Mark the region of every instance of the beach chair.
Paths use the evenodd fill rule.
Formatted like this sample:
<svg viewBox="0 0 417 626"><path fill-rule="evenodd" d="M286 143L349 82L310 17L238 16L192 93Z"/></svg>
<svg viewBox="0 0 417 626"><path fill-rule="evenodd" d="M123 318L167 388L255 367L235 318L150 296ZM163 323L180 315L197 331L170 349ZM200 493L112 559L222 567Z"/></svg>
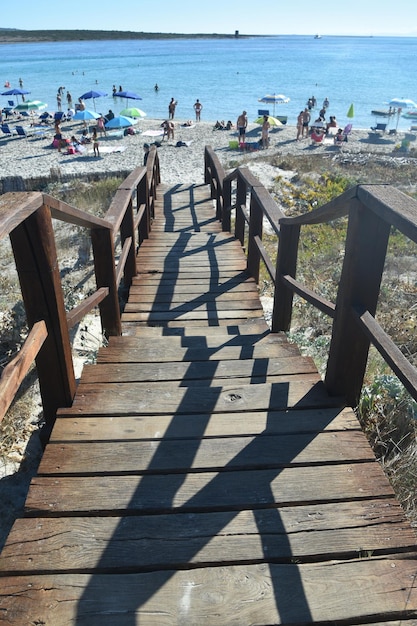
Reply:
<svg viewBox="0 0 417 626"><path fill-rule="evenodd" d="M322 144L325 136L324 132L319 132L313 131L310 136L311 140L311 145L313 145L317 146Z"/></svg>
<svg viewBox="0 0 417 626"><path fill-rule="evenodd" d="M376 126L372 127L371 128L374 134L384 134L386 130L387 126L387 124L385 123L377 123Z"/></svg>
<svg viewBox="0 0 417 626"><path fill-rule="evenodd" d="M16 134L15 131L10 128L8 124L2 124L1 127L2 132L6 135L11 136L15 135Z"/></svg>
<svg viewBox="0 0 417 626"><path fill-rule="evenodd" d="M17 135L21 137L25 137L28 138L28 137L33 135L33 131L27 131L24 127L16 125L15 128Z"/></svg>

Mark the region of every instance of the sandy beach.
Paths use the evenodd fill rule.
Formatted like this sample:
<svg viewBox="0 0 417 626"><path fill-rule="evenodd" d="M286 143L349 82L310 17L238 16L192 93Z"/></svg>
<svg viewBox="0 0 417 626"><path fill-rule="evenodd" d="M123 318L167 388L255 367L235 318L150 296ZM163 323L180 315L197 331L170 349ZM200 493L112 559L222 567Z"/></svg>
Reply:
<svg viewBox="0 0 417 626"><path fill-rule="evenodd" d="M399 133L395 135L371 135L368 130L354 128L341 149L334 146L332 138L328 138L321 145L312 145L310 138L296 141L296 127L285 125L271 130L270 137L270 147L265 150L256 149L262 132L259 124L249 123L246 140L251 149L244 151L229 147L229 142L237 142L237 130L214 130L214 123L202 121L189 127L184 126L184 120L175 120L175 138L162 141L161 126L162 120L144 118L134 127L138 134L125 136L121 133L100 137L100 158L94 157L91 143L87 145L84 154L66 154L51 147L54 132L53 127L43 135L36 134L27 138L23 137L0 135L0 178L17 177L24 179L47 177L53 174L57 177L73 176L79 174L100 172L114 173L130 171L143 163L143 144L158 141L162 144L158 149L161 166L162 181L167 184L186 183L190 182L199 183L203 182L204 147L209 144L215 151L226 169L241 163L251 163L257 171L260 163L267 157L288 154L300 156L319 152L331 158L337 155L363 155L370 159L380 154L390 158L407 158L410 154L398 149L404 139L410 142L409 147L417 146L415 133ZM80 136L83 128L82 122L63 122L62 127L63 137ZM186 145L177 146L178 141Z"/></svg>

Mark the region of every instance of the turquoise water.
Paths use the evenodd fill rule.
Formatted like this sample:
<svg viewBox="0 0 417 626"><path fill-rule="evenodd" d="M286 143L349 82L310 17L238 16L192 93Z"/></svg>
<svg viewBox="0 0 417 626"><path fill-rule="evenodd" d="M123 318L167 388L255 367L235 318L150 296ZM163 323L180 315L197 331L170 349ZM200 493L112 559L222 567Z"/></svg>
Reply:
<svg viewBox="0 0 417 626"><path fill-rule="evenodd" d="M193 118L193 104L198 97L203 104L202 120L230 119L234 121L242 110L247 109L250 121L256 119L258 108L268 108L273 113L273 107L258 103L258 99L267 93L282 93L290 98L290 103L276 106L275 113L287 115L292 124L310 96L314 95L320 106L326 96L330 101L329 114L335 114L340 124L347 121L346 114L351 102L355 109L354 126L367 129L375 120L370 110L384 108L392 97L404 97L416 100L415 61L417 53L417 38L369 37L324 37L317 40L312 37L284 36L225 40L182 40L79 42L0 45L0 80L2 85L7 80L16 88L20 77L31 94L27 98L40 99L48 103L50 112L56 110L56 95L59 85L65 86L75 99L90 89L99 89L109 93L108 97L96 100L96 110L105 114L110 107L118 113L127 103L111 97L112 85L141 94L142 100L128 103L144 110L150 117L165 118L171 96L178 101L176 119ZM399 127L409 127L409 121L400 119ZM160 88L158 94L153 90L156 82ZM5 106L7 98L2 96L0 103ZM93 108L91 99L86 106Z"/></svg>

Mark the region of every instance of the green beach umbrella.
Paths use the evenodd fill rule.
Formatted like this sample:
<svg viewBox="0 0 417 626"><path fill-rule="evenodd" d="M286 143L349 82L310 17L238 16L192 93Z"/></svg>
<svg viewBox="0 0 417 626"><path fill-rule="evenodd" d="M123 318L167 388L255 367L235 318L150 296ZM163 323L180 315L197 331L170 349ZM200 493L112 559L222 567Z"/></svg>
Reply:
<svg viewBox="0 0 417 626"><path fill-rule="evenodd" d="M353 103L352 103L349 108L349 109L347 113L347 117L351 119L352 118L354 117L354 107Z"/></svg>
<svg viewBox="0 0 417 626"><path fill-rule="evenodd" d="M129 117L134 118L138 118L145 117L147 114L143 111L141 109L134 107L130 107L132 108L126 108L121 111L120 110L120 115Z"/></svg>
<svg viewBox="0 0 417 626"><path fill-rule="evenodd" d="M271 128L273 126L281 126L283 125L281 121L277 118L273 116L268 116L268 120L270 124ZM262 115L255 120L254 123L259 124L263 124L264 118L264 116Z"/></svg>

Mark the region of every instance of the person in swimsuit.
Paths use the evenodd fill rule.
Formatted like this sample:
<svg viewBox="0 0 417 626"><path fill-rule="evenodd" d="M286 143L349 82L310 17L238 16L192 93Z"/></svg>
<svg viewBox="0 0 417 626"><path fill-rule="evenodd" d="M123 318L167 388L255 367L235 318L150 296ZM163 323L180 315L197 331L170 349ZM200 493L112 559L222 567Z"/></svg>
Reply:
<svg viewBox="0 0 417 626"><path fill-rule="evenodd" d="M196 121L200 121L200 119L201 111L203 107L198 98L193 106L195 111L196 119Z"/></svg>
<svg viewBox="0 0 417 626"><path fill-rule="evenodd" d="M237 118L237 123L236 125L238 130L239 136L239 142L241 143L245 143L246 130L248 122L247 115L246 111L243 111L241 115Z"/></svg>

